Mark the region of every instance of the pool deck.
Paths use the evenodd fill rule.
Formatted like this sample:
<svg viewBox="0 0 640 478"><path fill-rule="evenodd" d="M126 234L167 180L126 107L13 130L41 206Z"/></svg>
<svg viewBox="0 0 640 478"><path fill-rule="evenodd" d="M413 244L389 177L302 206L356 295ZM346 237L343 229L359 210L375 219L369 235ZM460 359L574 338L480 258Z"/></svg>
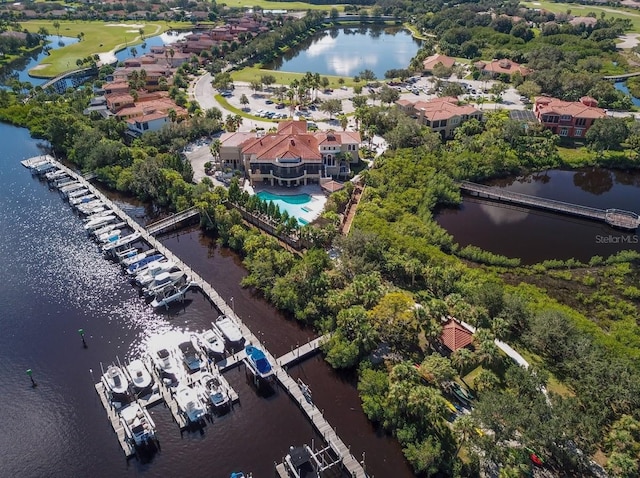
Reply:
<svg viewBox="0 0 640 478"><path fill-rule="evenodd" d="M306 203L301 207L308 210L298 218L310 222L318 218L324 209L327 199L325 194L319 185L315 184L295 187L275 187L259 185L255 186L251 186L247 180L243 188L252 195L261 192L269 192L269 193L282 196L306 194L312 198L310 202Z"/></svg>

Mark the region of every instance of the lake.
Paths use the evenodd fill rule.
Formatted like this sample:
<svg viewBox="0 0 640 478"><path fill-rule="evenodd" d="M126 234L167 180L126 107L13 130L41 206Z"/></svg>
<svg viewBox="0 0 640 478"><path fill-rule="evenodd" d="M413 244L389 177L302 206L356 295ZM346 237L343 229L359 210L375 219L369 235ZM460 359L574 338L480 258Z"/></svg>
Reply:
<svg viewBox="0 0 640 478"><path fill-rule="evenodd" d="M580 219L575 217L519 207L466 196L459 208L442 210L436 217L437 222L447 230L461 246L474 245L491 252L509 257L520 257L523 264L530 264L549 259L576 259L587 262L593 255L608 256L626 248L640 251L639 235L614 229L604 223ZM640 213L640 172L611 171L598 168L589 168L574 171L552 170L523 177L491 181L490 185L510 191L603 209L616 208Z"/></svg>
<svg viewBox="0 0 640 478"><path fill-rule="evenodd" d="M628 87L625 82L615 82L614 85L615 88L620 91L631 97L632 103L635 106L640 106L640 99L637 98L632 95L631 94Z"/></svg>
<svg viewBox="0 0 640 478"><path fill-rule="evenodd" d="M323 75L333 75L351 77L366 69L372 70L378 79L383 79L385 72L391 69L407 68L421 45L421 41L413 38L409 31L401 27L365 26L349 28L332 28L325 30L293 47L272 63L264 66L268 69L304 73L309 71Z"/></svg>

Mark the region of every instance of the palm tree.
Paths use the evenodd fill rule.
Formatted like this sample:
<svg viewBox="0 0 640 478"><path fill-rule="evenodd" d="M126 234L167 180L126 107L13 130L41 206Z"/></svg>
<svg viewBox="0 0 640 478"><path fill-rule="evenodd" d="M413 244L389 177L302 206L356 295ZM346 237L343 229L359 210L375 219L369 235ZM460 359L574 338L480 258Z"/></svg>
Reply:
<svg viewBox="0 0 640 478"><path fill-rule="evenodd" d="M458 447L456 452L456 456L457 456L465 442L467 442L472 435L475 431L476 427L474 422L472 418L468 415L460 415L454 422L453 426L455 431L459 434L458 443Z"/></svg>
<svg viewBox="0 0 640 478"><path fill-rule="evenodd" d="M177 119L177 114L176 110L172 108L168 111L168 115L172 123L175 123Z"/></svg>
<svg viewBox="0 0 640 478"><path fill-rule="evenodd" d="M219 139L215 139L211 144L210 146L210 150L214 158L218 158L221 145L221 141Z"/></svg>

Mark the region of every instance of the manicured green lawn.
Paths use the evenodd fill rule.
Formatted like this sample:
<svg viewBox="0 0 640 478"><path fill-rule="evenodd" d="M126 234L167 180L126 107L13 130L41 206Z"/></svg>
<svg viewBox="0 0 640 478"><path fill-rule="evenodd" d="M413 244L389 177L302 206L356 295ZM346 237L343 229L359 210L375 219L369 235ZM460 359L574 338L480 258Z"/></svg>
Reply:
<svg viewBox="0 0 640 478"><path fill-rule="evenodd" d="M343 5L317 5L298 1L290 2L280 2L264 0L225 0L224 2L229 7L240 7L251 8L255 6L258 6L264 9L277 10L322 10L329 11L334 8L341 12L345 10Z"/></svg>
<svg viewBox="0 0 640 478"><path fill-rule="evenodd" d="M273 75L276 79L276 84L284 85L288 85L295 79L302 79L305 74L293 72L287 72L271 70L255 66L244 68L238 71L232 71L231 75L234 81L250 82L254 80L258 80L262 75ZM352 86L356 84L351 77L342 77L344 83L340 84L338 79L342 78L338 76L320 75L327 77L330 83L329 88L338 88L343 85L348 86ZM361 81L360 84L365 85Z"/></svg>
<svg viewBox="0 0 640 478"><path fill-rule="evenodd" d="M577 4L561 3L552 2L543 0L544 1L529 1L521 2L525 7L542 9L556 13L566 13L569 9L572 15L577 16L585 16L591 12L596 13L598 18L603 11L607 17L627 19L631 20L632 24L632 28L631 32L640 33L640 12L625 8L610 6L608 5L604 7L594 6L589 5L585 6Z"/></svg>
<svg viewBox="0 0 640 478"><path fill-rule="evenodd" d="M77 37L79 33L84 33L83 40L70 46L55 50L35 69L30 71L34 76L53 77L63 72L77 68L76 61L94 54L103 53L143 43L138 29L143 28L145 37L154 36L173 28L188 28L191 24L172 22L158 22L150 23L140 22L114 23L110 22L68 21L60 20L60 26L59 31L54 28L52 20L34 20L22 23L23 28L35 33L42 27L46 28L52 36L58 34L68 37Z"/></svg>

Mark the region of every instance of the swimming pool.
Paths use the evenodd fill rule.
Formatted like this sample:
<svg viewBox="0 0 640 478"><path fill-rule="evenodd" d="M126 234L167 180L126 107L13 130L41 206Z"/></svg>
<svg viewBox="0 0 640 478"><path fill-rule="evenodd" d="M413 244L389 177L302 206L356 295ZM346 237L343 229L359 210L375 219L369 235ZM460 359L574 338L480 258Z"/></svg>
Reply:
<svg viewBox="0 0 640 478"><path fill-rule="evenodd" d="M286 211L291 216L295 217L301 225L305 225L309 223L312 218L313 213L313 209L308 207L312 200L311 196L307 194L285 195L279 195L265 191L257 192L257 196L262 200L267 202L271 201L278 206L281 212Z"/></svg>

